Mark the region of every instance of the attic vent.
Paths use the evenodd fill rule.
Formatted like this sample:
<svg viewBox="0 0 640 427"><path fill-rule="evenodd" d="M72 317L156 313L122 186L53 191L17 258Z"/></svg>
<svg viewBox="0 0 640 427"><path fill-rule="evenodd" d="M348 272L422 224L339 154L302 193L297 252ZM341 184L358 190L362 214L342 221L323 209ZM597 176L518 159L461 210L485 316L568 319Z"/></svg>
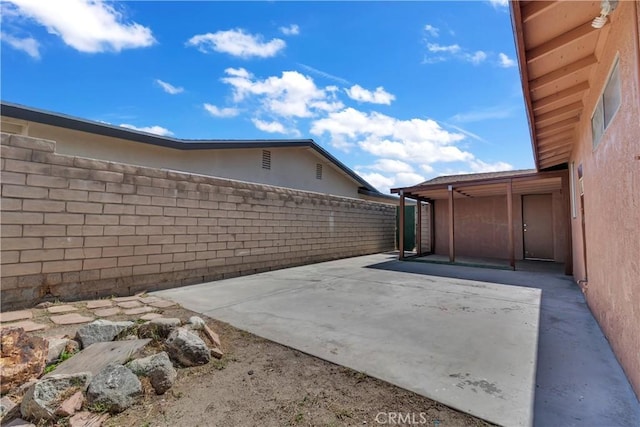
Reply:
<svg viewBox="0 0 640 427"><path fill-rule="evenodd" d="M265 169L270 170L271 168L271 152L268 150L263 150L262 153L262 168Z"/></svg>
<svg viewBox="0 0 640 427"><path fill-rule="evenodd" d="M316 164L316 179L321 180L322 178L322 170L323 172L322 164Z"/></svg>

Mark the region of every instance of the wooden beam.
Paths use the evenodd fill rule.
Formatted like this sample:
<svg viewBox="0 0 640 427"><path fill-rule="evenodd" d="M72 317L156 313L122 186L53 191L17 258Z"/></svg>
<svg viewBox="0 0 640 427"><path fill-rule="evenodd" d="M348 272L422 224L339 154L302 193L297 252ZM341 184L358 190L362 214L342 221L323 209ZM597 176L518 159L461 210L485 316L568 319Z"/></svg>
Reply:
<svg viewBox="0 0 640 427"><path fill-rule="evenodd" d="M509 181L506 186L507 192L507 207L508 239L508 248L510 265L514 271L515 269L515 256L514 233L513 208L513 187L511 181Z"/></svg>
<svg viewBox="0 0 640 427"><path fill-rule="evenodd" d="M400 193L399 208L399 213L398 238L399 260L401 260L404 258L404 235L405 213L405 196L403 192Z"/></svg>
<svg viewBox="0 0 640 427"><path fill-rule="evenodd" d="M536 116L534 120L536 124L541 124L546 122L550 122L554 123L564 119L565 115L574 113L583 109L583 105L582 101L578 101L571 104L565 106L543 114Z"/></svg>
<svg viewBox="0 0 640 427"><path fill-rule="evenodd" d="M534 48L527 50L526 55L528 64L554 52L566 45L582 38L596 30L591 24L591 20L590 20Z"/></svg>
<svg viewBox="0 0 640 427"><path fill-rule="evenodd" d="M522 17L522 21L525 23L530 20L547 10L553 6L558 2L552 1L532 1L521 8L522 12L521 13Z"/></svg>
<svg viewBox="0 0 640 427"><path fill-rule="evenodd" d="M534 111L544 108L557 103L567 98L572 96L577 95L589 89L590 86L588 81L583 81L573 86L563 90L556 92L553 94L533 102L533 107Z"/></svg>
<svg viewBox="0 0 640 427"><path fill-rule="evenodd" d="M594 54L588 56L569 64L548 73L533 80L529 83L529 87L532 92L555 82L569 75L591 66L597 63L597 59Z"/></svg>
<svg viewBox="0 0 640 427"><path fill-rule="evenodd" d="M537 136L540 138L558 133L568 128L575 127L579 120L579 116L575 116L561 121L545 127L537 129Z"/></svg>
<svg viewBox="0 0 640 427"><path fill-rule="evenodd" d="M537 142L539 151L546 146L548 146L556 143L556 142L568 139L572 139L574 136L573 130L561 133L544 138L539 138Z"/></svg>
<svg viewBox="0 0 640 427"><path fill-rule="evenodd" d="M416 228L416 248L417 256L422 256L422 203L419 198L416 202L417 221Z"/></svg>
<svg viewBox="0 0 640 427"><path fill-rule="evenodd" d="M560 150L552 152L549 152L544 155L541 155L540 158L541 160L545 160L570 154L572 150L572 147L571 147L564 150Z"/></svg>
<svg viewBox="0 0 640 427"><path fill-rule="evenodd" d="M570 198L569 177L568 174L562 178L562 189L563 203L564 207L563 212L565 217L564 226L566 227L565 236L565 275L572 275L573 273L572 239L571 224L571 203Z"/></svg>
<svg viewBox="0 0 640 427"><path fill-rule="evenodd" d="M555 166L563 163L568 162L568 161L570 157L570 152L564 154L540 160L541 162L541 167L544 168Z"/></svg>
<svg viewBox="0 0 640 427"><path fill-rule="evenodd" d="M430 216L430 253L435 254L435 234L436 230L435 223L435 200L430 200L429 204Z"/></svg>
<svg viewBox="0 0 640 427"><path fill-rule="evenodd" d="M455 241L454 236L455 238L454 225L454 196L453 186L449 185L448 187L449 197L449 262L455 262Z"/></svg>
<svg viewBox="0 0 640 427"><path fill-rule="evenodd" d="M547 155L547 154L555 151L562 152L569 150L573 147L573 139L568 139L563 141L562 140L563 144L561 145L553 145L539 150L539 155L542 156Z"/></svg>

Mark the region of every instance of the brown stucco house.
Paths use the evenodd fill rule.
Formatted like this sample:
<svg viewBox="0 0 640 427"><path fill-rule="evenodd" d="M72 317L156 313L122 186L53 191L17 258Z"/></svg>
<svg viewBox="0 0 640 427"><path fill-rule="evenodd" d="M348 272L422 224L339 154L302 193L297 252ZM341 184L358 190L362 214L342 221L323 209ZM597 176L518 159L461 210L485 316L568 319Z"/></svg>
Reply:
<svg viewBox="0 0 640 427"><path fill-rule="evenodd" d="M536 170L444 177L409 187L391 190L402 197L421 201L418 225L422 228L418 252L447 254L452 261L459 255L507 259L513 267L517 259L528 258L564 261L566 273L573 275L636 392L640 396L640 7L638 1L511 1L510 7Z"/></svg>

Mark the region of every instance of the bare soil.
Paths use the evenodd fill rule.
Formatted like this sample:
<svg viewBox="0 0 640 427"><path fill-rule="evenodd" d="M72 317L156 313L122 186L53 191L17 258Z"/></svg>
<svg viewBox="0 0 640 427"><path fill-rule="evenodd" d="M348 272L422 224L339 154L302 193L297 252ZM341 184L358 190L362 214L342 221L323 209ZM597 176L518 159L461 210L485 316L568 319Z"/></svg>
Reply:
<svg viewBox="0 0 640 427"><path fill-rule="evenodd" d="M225 356L204 366L178 370L178 379L172 388L162 397L148 392L135 406L107 421L106 426L148 427L155 426L313 426L398 425L455 426L491 426L487 422L455 410L426 398L355 371L325 361L237 329L227 324L201 316L213 330L220 335ZM177 317L185 320L196 314L181 308L164 309L164 317ZM403 422L397 422L400 415Z"/></svg>

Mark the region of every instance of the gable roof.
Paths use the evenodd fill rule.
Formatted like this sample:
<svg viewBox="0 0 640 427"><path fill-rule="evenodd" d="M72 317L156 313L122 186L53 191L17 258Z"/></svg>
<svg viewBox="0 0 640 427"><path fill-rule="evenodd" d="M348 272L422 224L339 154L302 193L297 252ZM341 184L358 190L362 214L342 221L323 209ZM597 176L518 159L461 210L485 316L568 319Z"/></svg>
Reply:
<svg viewBox="0 0 640 427"><path fill-rule="evenodd" d="M536 173L536 169L527 169L521 170L502 171L482 173L440 176L416 185L417 186L440 184L453 184L463 182L496 178L506 178Z"/></svg>
<svg viewBox="0 0 640 427"><path fill-rule="evenodd" d="M383 194L348 167L311 139L226 140L218 139L203 140L195 139L183 139L153 134L57 113L8 102L0 101L0 115L7 117L90 133L120 139L180 150L238 149L259 148L275 148L308 147L316 152L361 186L359 191L369 195L387 197L388 195Z"/></svg>

